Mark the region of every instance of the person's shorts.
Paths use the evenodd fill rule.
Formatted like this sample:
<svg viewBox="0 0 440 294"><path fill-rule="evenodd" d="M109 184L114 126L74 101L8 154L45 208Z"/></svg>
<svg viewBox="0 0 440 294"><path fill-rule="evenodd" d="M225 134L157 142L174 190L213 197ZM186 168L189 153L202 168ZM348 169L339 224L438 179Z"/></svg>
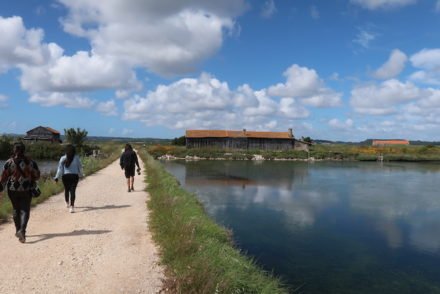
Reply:
<svg viewBox="0 0 440 294"><path fill-rule="evenodd" d="M125 176L127 179L131 177L134 177L135 175L135 166L131 167L126 167L125 170Z"/></svg>

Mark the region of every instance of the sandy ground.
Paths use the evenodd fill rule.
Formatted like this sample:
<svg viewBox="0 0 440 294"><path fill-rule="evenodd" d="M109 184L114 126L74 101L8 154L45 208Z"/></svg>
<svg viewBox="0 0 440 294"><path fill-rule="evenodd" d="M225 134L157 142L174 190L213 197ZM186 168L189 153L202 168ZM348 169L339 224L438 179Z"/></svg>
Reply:
<svg viewBox="0 0 440 294"><path fill-rule="evenodd" d="M80 182L77 189L76 212L71 215L66 207L63 194L56 195L32 210L27 232L26 244L21 244L14 235L15 229L13 222L0 226L0 293L157 293L161 290L163 270L159 264L158 251L153 243L148 227L148 213L145 202L149 196L144 190L143 175L135 177L134 192L128 193L123 172L116 161L106 168Z"/></svg>

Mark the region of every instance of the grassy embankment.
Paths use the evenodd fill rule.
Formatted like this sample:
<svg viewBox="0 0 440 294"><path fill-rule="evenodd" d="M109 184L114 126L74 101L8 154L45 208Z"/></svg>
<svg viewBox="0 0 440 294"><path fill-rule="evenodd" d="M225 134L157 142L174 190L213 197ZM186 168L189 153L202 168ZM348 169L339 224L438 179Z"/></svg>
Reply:
<svg viewBox="0 0 440 294"><path fill-rule="evenodd" d="M148 154L145 149L138 148L139 154L144 162L147 173L148 191L151 196L148 205L151 211L150 218L150 225L155 239L161 249L162 262L166 265L169 279L166 286L174 293L288 293L287 289L283 287L279 280L262 270L249 258L241 254L239 250L233 247L230 232L218 225L208 217L203 208L194 195L184 190L175 178L165 171L161 164Z"/></svg>
<svg viewBox="0 0 440 294"><path fill-rule="evenodd" d="M86 176L93 174L111 163L119 157L121 151L122 145L114 143L104 143L98 144L102 154L99 158L87 157L82 157L81 160L83 164L84 172ZM53 195L57 194L64 189L60 180L58 183L52 180L52 175L44 176L39 180L38 184L42 193L39 198L33 198L32 202L33 206L43 202ZM4 191L3 197L0 201L0 223L6 220L12 211L12 206L5 192ZM45 159L48 158L55 158L59 159L59 156L64 152L60 145L56 145L56 147L53 147L42 156L41 157ZM29 149L32 158L36 158L35 155L43 149L39 146L33 150ZM54 157L55 151L59 149L60 152Z"/></svg>
<svg viewBox="0 0 440 294"><path fill-rule="evenodd" d="M363 146L359 146L339 144L333 144L331 145L315 145L310 148L310 152L293 150L289 151L274 151L254 150L242 151L232 150L228 151L213 149L186 149L185 147L166 145L157 145L149 147L148 152L155 158L165 155L171 155L180 158L184 158L187 156L196 157L207 159L216 159L220 158L236 160L241 160L252 159L254 155L260 155L267 160L286 159L295 160L305 160L309 158L313 158L317 160L345 160L368 161L376 161L381 154L384 161L440 161L440 146L387 146L383 147Z"/></svg>

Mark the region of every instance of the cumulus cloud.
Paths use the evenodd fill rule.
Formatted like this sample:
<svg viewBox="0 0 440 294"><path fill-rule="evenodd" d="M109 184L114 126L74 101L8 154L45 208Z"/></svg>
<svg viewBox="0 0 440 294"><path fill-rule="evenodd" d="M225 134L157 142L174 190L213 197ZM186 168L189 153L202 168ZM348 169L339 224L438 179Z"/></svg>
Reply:
<svg viewBox="0 0 440 294"><path fill-rule="evenodd" d="M325 87L324 82L319 77L317 73L314 69L311 69L294 64L285 71L283 75L287 78L285 83L279 83L268 88L268 94L272 96L287 97L299 98L304 104L317 107L331 107L340 105L341 101L341 94Z"/></svg>
<svg viewBox="0 0 440 294"><path fill-rule="evenodd" d="M221 46L223 42L224 32L234 30L235 17L242 13L246 7L244 0L206 1L197 0L177 1L110 0L105 2L98 0L59 0L68 10L68 16L61 21L66 32L89 39L94 53L100 56L116 58L127 62L134 66L143 67L158 74L167 75L181 74L194 70L201 62L214 54Z"/></svg>
<svg viewBox="0 0 440 294"><path fill-rule="evenodd" d="M283 121L306 117L310 114L303 106L297 104L293 98L282 98L280 102L273 99L267 94L267 90L254 90L248 85L243 85L232 91L226 82L222 82L208 74L204 73L198 79L188 78L179 80L169 85L159 85L154 91L150 91L145 97L137 96L127 100L124 104L124 119L140 120L147 125L161 125L176 129L193 128L229 128L270 129L278 127Z"/></svg>
<svg viewBox="0 0 440 294"><path fill-rule="evenodd" d="M383 115L396 112L397 108L399 104L419 99L423 96L423 91L410 82L403 83L395 79L391 79L383 82L377 86L377 84L361 85L354 88L351 92L351 97L350 102L355 111L359 113L374 115Z"/></svg>
<svg viewBox="0 0 440 294"><path fill-rule="evenodd" d="M16 16L5 18L0 16L0 34L1 38L0 47L0 73L5 71L20 64L35 65L40 65L45 63L47 59L48 51L47 45L41 43L44 36L43 30L39 29L26 29L24 25L21 17Z"/></svg>
<svg viewBox="0 0 440 294"><path fill-rule="evenodd" d="M261 15L262 17L267 19L272 17L277 11L277 9L274 0L269 0L265 1L261 10Z"/></svg>
<svg viewBox="0 0 440 294"><path fill-rule="evenodd" d="M410 60L413 66L420 69L420 70L413 73L410 77L412 80L423 83L436 85L440 85L440 49L424 49L419 52L411 56Z"/></svg>
<svg viewBox="0 0 440 294"><path fill-rule="evenodd" d="M403 70L408 59L405 53L397 49L396 49L392 51L390 56L388 60L378 69L374 72L373 76L379 79L388 79L393 78L400 74Z"/></svg>
<svg viewBox="0 0 440 294"><path fill-rule="evenodd" d="M32 103L36 103L46 107L57 106L63 106L69 108L91 108L96 102L86 97L82 97L82 96L76 93L60 93L54 92L52 93L38 93L33 95L28 99Z"/></svg>
<svg viewBox="0 0 440 294"><path fill-rule="evenodd" d="M358 5L362 7L370 10L385 9L390 9L397 8L410 5L415 3L418 1L416 0L351 0L351 3Z"/></svg>
<svg viewBox="0 0 440 294"><path fill-rule="evenodd" d="M118 113L116 104L114 100L108 100L110 101L102 102L98 103L97 108L96 106L97 111L98 111L107 116L116 116Z"/></svg>

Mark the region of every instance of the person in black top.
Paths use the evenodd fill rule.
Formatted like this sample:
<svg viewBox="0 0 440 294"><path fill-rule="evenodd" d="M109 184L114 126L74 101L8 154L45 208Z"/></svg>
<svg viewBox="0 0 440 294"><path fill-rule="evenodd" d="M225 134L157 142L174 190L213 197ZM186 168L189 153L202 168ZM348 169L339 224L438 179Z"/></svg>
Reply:
<svg viewBox="0 0 440 294"><path fill-rule="evenodd" d="M31 200L32 200L31 190L36 187L36 182L40 176L40 172L36 163L32 160L24 155L25 151L25 145L21 142L14 143L14 144L12 157L4 164L0 179L0 200L2 196L1 190L6 189L13 207L13 218L16 229L16 236L22 244L26 239L26 230L30 215Z"/></svg>
<svg viewBox="0 0 440 294"><path fill-rule="evenodd" d="M140 168L137 155L130 144L126 144L125 149L120 158L120 162L121 170L122 168L125 172L125 176L127 180L128 189L128 193L129 192L134 190L133 184L134 186L135 167L137 166L137 171L140 176Z"/></svg>

